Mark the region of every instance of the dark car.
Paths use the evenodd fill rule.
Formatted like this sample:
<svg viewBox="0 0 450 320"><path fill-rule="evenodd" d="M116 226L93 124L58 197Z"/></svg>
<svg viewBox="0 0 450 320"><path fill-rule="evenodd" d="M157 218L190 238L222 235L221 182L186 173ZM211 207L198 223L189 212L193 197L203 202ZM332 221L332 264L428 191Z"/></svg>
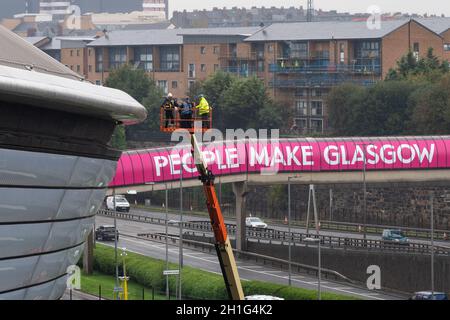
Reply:
<svg viewBox="0 0 450 320"><path fill-rule="evenodd" d="M95 232L95 236L96 240L103 241L114 241L114 239L116 231L115 227L110 225L104 225L99 227L98 227ZM119 240L119 233L117 230L117 240Z"/></svg>
<svg viewBox="0 0 450 320"><path fill-rule="evenodd" d="M446 293L438 292L434 292L434 294L431 293L433 292L427 291L423 291L421 292L417 292L409 299L412 300L448 300L448 297Z"/></svg>

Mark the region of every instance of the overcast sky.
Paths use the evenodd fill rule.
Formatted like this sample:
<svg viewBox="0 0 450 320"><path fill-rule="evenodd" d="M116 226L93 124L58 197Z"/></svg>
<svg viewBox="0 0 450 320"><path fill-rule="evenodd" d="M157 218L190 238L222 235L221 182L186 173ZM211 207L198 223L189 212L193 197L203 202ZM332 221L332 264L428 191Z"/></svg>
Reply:
<svg viewBox="0 0 450 320"><path fill-rule="evenodd" d="M400 11L408 13L415 13L422 14L426 13L433 14L440 14L444 13L446 16L450 16L450 0L314 0L316 9L330 10L334 9L343 12L366 12L368 7L372 5L376 5L381 8L382 12L396 12ZM269 7L273 6L280 7L282 6L287 7L293 6L298 7L302 5L305 7L307 6L307 0L193 0L189 1L185 0L170 0L171 12L176 10L180 11L184 10L203 9L210 9L214 7L226 7L230 8L234 6L249 8L253 6L261 7L262 6Z"/></svg>

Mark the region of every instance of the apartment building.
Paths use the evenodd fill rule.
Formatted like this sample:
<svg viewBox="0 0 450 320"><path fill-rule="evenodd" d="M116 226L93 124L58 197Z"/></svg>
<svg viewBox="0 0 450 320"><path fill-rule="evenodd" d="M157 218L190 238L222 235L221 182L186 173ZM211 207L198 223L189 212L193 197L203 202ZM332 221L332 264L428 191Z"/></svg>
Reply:
<svg viewBox="0 0 450 320"><path fill-rule="evenodd" d="M139 69L145 70L166 93L170 92L174 95L180 97L185 96L190 88L195 82L204 80L209 76L220 69L232 71L228 65L228 61L223 58L228 55L228 48L233 45L236 51L250 46L244 42L245 38L256 32L259 28L251 27L249 28L197 29L149 30L125 30L109 32L106 36L90 43L87 47L95 49L95 56L91 56L88 61L89 65L96 66L87 75L87 79L99 84L103 84L111 71L126 64L130 64Z"/></svg>
<svg viewBox="0 0 450 320"><path fill-rule="evenodd" d="M216 71L221 70L242 77L256 76L264 81L271 96L292 114L292 118L285 128L300 134L322 133L327 131L327 113L326 98L331 88L337 85L348 82L369 86L384 78L391 68L395 67L398 60L411 49L417 58L427 55L428 48L432 47L438 57L450 60L450 19L437 18L420 20L383 21L380 29L370 30L365 22L327 22L274 24L268 27L149 30L122 30L112 31L97 39L81 39L61 42L60 61L96 84L103 84L112 70L127 64L146 71L166 93L170 92L178 97L184 97L192 84L206 79ZM49 44L45 48L48 53L56 47Z"/></svg>
<svg viewBox="0 0 450 320"><path fill-rule="evenodd" d="M337 22L274 24L245 39L244 41L260 47L260 56L264 55L264 70L257 66L253 66L260 77L264 79L274 98L282 102L293 111L292 129L300 133L326 132L327 126L327 118L326 97L330 89L337 85L349 82L367 86L372 85L386 76L390 69L395 67L398 60L411 49L417 58L425 56L430 47L434 48L435 54L440 57L444 57L443 37L416 20L386 21L381 24L381 28L372 30L368 28L366 22Z"/></svg>

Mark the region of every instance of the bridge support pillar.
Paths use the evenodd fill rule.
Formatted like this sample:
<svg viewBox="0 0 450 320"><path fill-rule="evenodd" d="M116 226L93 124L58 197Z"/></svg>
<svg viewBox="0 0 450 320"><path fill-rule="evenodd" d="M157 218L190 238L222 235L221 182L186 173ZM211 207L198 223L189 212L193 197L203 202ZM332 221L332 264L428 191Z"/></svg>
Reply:
<svg viewBox="0 0 450 320"><path fill-rule="evenodd" d="M85 247L83 255L83 271L87 274L89 275L93 273L93 269L94 255L93 253L94 249L94 231L92 230L89 234L86 240Z"/></svg>
<svg viewBox="0 0 450 320"><path fill-rule="evenodd" d="M246 219L246 197L248 193L247 182L237 182L232 184L235 197L236 224L236 249L240 251L246 251Z"/></svg>

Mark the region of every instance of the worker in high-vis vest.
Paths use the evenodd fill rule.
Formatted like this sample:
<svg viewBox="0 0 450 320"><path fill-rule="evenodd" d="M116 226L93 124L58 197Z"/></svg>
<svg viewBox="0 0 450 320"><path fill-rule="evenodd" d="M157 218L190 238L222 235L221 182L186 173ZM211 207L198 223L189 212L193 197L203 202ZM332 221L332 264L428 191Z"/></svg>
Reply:
<svg viewBox="0 0 450 320"><path fill-rule="evenodd" d="M201 118L202 120L202 124L203 128L209 128L209 123L210 123L209 119L210 111L210 107L208 102L205 98L203 94L199 95L199 104L194 108L198 109L198 114Z"/></svg>

